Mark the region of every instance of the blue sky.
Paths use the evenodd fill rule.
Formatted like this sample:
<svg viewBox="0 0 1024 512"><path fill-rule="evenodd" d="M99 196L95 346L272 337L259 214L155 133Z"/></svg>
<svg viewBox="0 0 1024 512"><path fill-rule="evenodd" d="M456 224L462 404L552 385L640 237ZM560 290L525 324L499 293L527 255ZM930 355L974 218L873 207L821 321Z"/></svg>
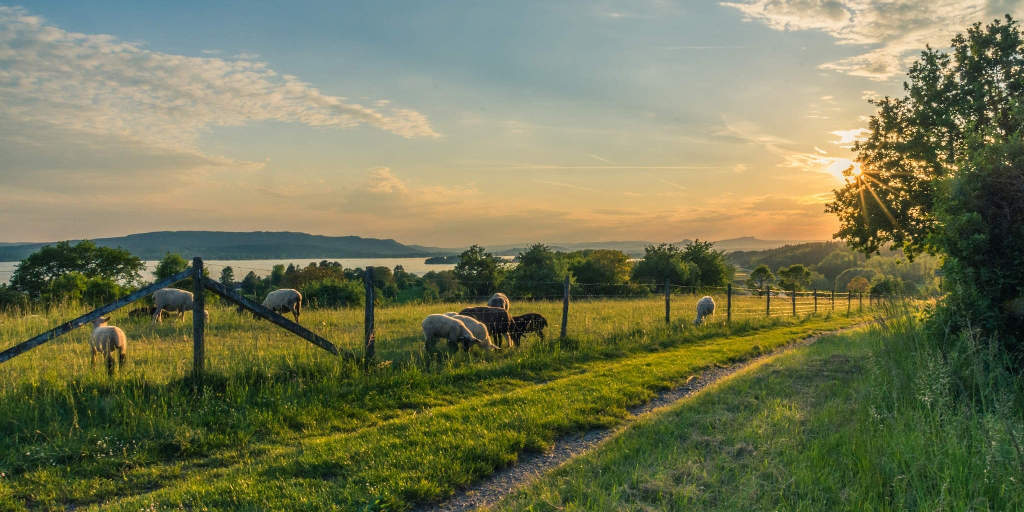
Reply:
<svg viewBox="0 0 1024 512"><path fill-rule="evenodd" d="M0 7L0 154L0 200L10 210L0 218L1 241L96 237L162 229L296 230L324 234L374 236L430 245L628 239L671 240L755 235L763 238L826 239L836 226L822 209L851 155L848 147L872 110L864 98L899 93L903 70L925 43L943 47L957 29L1021 9L1020 2L944 0L925 2L854 0L740 0L728 2L315 2L222 4L192 3L27 2Z"/></svg>

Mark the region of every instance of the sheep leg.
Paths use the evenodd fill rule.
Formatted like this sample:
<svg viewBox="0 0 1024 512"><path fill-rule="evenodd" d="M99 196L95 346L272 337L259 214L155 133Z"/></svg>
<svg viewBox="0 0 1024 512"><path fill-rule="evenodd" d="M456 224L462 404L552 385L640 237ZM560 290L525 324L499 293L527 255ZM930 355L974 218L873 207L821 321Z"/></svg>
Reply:
<svg viewBox="0 0 1024 512"><path fill-rule="evenodd" d="M153 322L156 323L162 323L162 312L163 312L162 308L158 308L153 315Z"/></svg>
<svg viewBox="0 0 1024 512"><path fill-rule="evenodd" d="M95 347L92 347L91 354L91 364L90 362L91 367L95 367L95 361L97 353Z"/></svg>
<svg viewBox="0 0 1024 512"><path fill-rule="evenodd" d="M106 363L107 367L108 375L113 375L115 362L112 352L107 352L106 359Z"/></svg>
<svg viewBox="0 0 1024 512"><path fill-rule="evenodd" d="M295 321L297 323L299 323L299 319L301 311L301 302L297 302L295 303L293 313L294 311Z"/></svg>
<svg viewBox="0 0 1024 512"><path fill-rule="evenodd" d="M542 342L545 338L544 334L543 329L541 329L537 331L539 337Z"/></svg>
<svg viewBox="0 0 1024 512"><path fill-rule="evenodd" d="M507 340L509 348L513 348L517 344L513 342L511 335L507 332L505 332L504 334L503 332L503 337Z"/></svg>
<svg viewBox="0 0 1024 512"><path fill-rule="evenodd" d="M118 353L118 366L119 370L122 369L124 364L125 364L126 358L126 354L124 350L119 350Z"/></svg>

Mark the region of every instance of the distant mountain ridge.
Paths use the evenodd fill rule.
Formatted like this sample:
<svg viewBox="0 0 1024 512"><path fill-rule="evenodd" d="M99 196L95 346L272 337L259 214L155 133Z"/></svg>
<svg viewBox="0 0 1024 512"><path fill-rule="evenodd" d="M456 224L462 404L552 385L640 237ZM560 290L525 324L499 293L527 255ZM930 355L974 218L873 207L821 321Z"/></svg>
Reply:
<svg viewBox="0 0 1024 512"><path fill-rule="evenodd" d="M354 236L327 236L285 231L279 232L260 231L250 232L193 231L160 231L116 237L92 239L97 245L124 249L145 260L161 259L166 253L177 253L187 258L198 256L208 259L238 259L339 258L415 257L425 257L443 254L450 254L452 250L402 244L392 239L379 239ZM46 245L52 245L56 242L10 245L0 245L0 261L19 261Z"/></svg>

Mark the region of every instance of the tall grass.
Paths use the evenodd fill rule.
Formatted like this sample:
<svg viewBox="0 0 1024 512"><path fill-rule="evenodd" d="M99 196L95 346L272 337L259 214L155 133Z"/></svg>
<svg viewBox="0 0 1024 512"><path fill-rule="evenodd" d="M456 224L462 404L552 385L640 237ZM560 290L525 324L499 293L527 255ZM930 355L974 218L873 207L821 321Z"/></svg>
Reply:
<svg viewBox="0 0 1024 512"><path fill-rule="evenodd" d="M1024 401L1022 377L1009 370L996 342L967 333L956 343L935 339L914 315L900 310L868 332L831 338L782 357L750 373L731 380L633 428L594 453L567 466L496 507L505 510L1024 510ZM960 350L940 352L938 346L957 346Z"/></svg>

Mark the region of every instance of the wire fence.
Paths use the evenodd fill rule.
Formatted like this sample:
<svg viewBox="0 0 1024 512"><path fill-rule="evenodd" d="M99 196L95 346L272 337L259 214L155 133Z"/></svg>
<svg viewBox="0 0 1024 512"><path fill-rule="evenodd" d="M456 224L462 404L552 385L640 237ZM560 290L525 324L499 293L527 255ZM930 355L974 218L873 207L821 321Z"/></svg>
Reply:
<svg viewBox="0 0 1024 512"><path fill-rule="evenodd" d="M513 317L530 313L544 317L547 326L524 333L526 343L539 338L565 340L569 338L599 344L622 333L646 331L663 326L692 325L697 318L697 302L709 296L715 304L714 313L702 319L702 324L722 324L753 319L803 317L828 314L854 315L902 297L883 297L829 290L782 290L775 288L755 289L731 284L724 286L688 286L662 282L595 283L566 280L531 282L530 292L505 291L512 304L508 313ZM420 357L424 350L421 322L428 314L454 312L486 304L491 294L477 293L449 302L378 303L373 267L363 268L363 308L302 310L301 326L273 311L208 278L197 279L194 267L203 268L202 259L195 259L187 277L193 277L195 299L192 311L202 311L204 293L211 292L311 342L300 350L317 352L316 347L370 364L376 360L399 360ZM150 325L148 317L117 320L131 330L133 337L149 340L168 337L186 338L191 330L193 374L200 374L212 352L219 362L238 356L227 352L243 350L246 329L252 344L262 347L277 343L285 354L291 341L268 334L250 317L235 314L228 308L221 308L207 323L194 313L191 329L179 324L164 327ZM155 284L0 352L0 363L154 292ZM452 283L470 290L482 290L490 281L456 281ZM491 333L495 342L508 347L508 339L501 343L502 333ZM206 342L208 329L213 343ZM231 337L232 343L218 342ZM159 285L169 286L166 279Z"/></svg>

